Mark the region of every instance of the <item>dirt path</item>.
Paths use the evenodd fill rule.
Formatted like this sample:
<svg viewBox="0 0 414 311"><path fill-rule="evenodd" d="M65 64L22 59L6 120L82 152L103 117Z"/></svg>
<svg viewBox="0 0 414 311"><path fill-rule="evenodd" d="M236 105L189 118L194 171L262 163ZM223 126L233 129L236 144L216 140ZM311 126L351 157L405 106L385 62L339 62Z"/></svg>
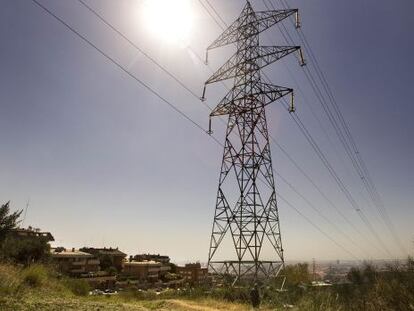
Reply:
<svg viewBox="0 0 414 311"><path fill-rule="evenodd" d="M188 311L219 311L223 310L230 311L248 311L249 309L244 307L244 306L239 305L235 305L229 306L229 304L213 303L215 302L210 301L208 302L210 306L207 306L202 304L204 303L200 302L193 302L185 300L168 300L169 304L170 302L172 306L177 308L177 310ZM210 305L214 305L214 307L213 307Z"/></svg>
<svg viewBox="0 0 414 311"><path fill-rule="evenodd" d="M81 298L28 296L23 299L4 299L0 296L0 311L34 311L38 310L47 311L251 311L249 307L243 305L220 302L211 299L191 301L189 300L181 300L175 299L147 301L136 301L126 302L107 299L91 299L88 297Z"/></svg>
<svg viewBox="0 0 414 311"><path fill-rule="evenodd" d="M185 301L179 300L169 300L172 304L177 306L178 307L185 308L185 310L192 311L217 311L218 309L205 306L196 305L193 303Z"/></svg>

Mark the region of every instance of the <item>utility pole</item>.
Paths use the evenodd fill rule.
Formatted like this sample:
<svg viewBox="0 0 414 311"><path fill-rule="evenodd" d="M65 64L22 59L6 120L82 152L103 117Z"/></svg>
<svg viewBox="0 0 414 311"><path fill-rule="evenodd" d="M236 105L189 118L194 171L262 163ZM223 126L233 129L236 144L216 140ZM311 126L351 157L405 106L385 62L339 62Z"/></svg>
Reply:
<svg viewBox="0 0 414 311"><path fill-rule="evenodd" d="M233 285L244 279L255 284L262 279L278 276L284 265L284 260L274 179L265 108L269 104L285 96L291 95L290 112L294 112L293 90L289 88L263 83L261 69L294 52L298 52L301 64L305 64L300 46L260 46L259 41L259 34L292 15L296 17L296 24L299 28L298 9L291 9L255 12L248 0L240 15L207 49L206 64L209 50L235 43L238 51L205 82L202 100L205 100L206 88L208 84L234 78L234 86L210 114L209 133L211 133L211 117L228 115L227 127L214 216L208 259L209 270L215 274L230 277Z"/></svg>
<svg viewBox="0 0 414 311"><path fill-rule="evenodd" d="M24 212L24 214L22 222L22 227L24 224L26 219L28 208L29 210L30 198L31 197L29 197L26 204Z"/></svg>

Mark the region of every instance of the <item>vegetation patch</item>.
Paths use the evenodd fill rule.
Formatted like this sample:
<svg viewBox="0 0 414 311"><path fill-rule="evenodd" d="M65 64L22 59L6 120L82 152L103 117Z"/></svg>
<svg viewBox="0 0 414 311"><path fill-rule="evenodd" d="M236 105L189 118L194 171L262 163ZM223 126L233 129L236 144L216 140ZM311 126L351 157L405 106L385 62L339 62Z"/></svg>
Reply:
<svg viewBox="0 0 414 311"><path fill-rule="evenodd" d="M85 280L81 279L79 279L67 278L63 280L63 284L74 294L78 296L88 296L89 292L90 292L91 288L87 282Z"/></svg>
<svg viewBox="0 0 414 311"><path fill-rule="evenodd" d="M31 287L40 287L44 284L48 278L48 273L45 267L41 265L36 264L28 267L22 270L21 273L22 281L27 285Z"/></svg>

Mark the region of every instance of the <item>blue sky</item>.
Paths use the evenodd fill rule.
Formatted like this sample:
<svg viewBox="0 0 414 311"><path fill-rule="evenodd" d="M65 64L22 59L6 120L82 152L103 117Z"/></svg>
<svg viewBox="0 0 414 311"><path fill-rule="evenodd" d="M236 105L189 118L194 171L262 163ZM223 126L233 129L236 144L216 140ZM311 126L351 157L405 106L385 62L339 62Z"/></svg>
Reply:
<svg viewBox="0 0 414 311"><path fill-rule="evenodd" d="M68 247L95 246L117 246L129 253L152 252L169 254L175 261L206 260L222 152L221 147L52 18L28 0L1 1L0 19L0 201L11 200L13 209L23 209L29 197L31 203L24 225L31 225L53 232L57 244ZM338 1L318 0L314 1L288 1L291 7L300 9L303 30L327 78L389 213L406 248L412 251L413 229L414 153L411 90L413 86L412 37L414 4L410 1ZM364 235L359 234L343 221L276 146L272 145L273 167L337 225L357 242L358 246L349 243L276 177L277 191L329 235L360 258L386 258L344 197L280 103L273 103L267 111L270 132ZM74 0L61 1L41 0L42 3L196 121L207 128L209 110ZM292 55L265 70L275 84L297 88L297 82L305 95L297 91L296 101L298 113L365 212L388 247L398 257L404 256L395 245L357 177L296 59ZM145 51L178 77L193 91L201 94L204 82L212 72L182 45L170 43L149 33L142 20L142 0L88 0L89 4ZM339 248L283 202L279 202L284 247L287 260L350 258L348 254ZM187 42L198 55L204 55L205 48L222 32L196 0L190 0L195 22ZM228 23L238 16L244 4L241 0L211 1ZM226 48L210 53L210 66L217 69L233 51ZM208 104L213 107L227 92L218 84L207 89ZM275 26L262 37L264 44L286 44ZM220 122L214 121L215 136L224 141L224 129ZM299 45L299 39L289 21L284 23ZM263 9L263 1L251 1L255 9ZM319 117L326 135L311 112Z"/></svg>

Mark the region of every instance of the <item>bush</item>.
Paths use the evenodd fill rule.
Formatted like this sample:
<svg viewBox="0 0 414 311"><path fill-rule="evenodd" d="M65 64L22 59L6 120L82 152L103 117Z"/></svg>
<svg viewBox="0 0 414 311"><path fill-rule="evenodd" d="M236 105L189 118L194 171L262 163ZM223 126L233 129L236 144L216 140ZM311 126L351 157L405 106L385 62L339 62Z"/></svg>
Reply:
<svg viewBox="0 0 414 311"><path fill-rule="evenodd" d="M67 288L74 294L78 296L87 296L89 293L91 289L89 285L85 280L79 279L74 279L68 278L64 280L64 284L66 288Z"/></svg>
<svg viewBox="0 0 414 311"><path fill-rule="evenodd" d="M0 206L0 246L12 229L16 228L19 222L19 218L22 212L22 211L15 212L11 214L10 213L10 201Z"/></svg>
<svg viewBox="0 0 414 311"><path fill-rule="evenodd" d="M142 291L135 289L128 289L120 293L119 296L128 301L139 300L154 300L158 298L155 292L149 291Z"/></svg>
<svg viewBox="0 0 414 311"><path fill-rule="evenodd" d="M0 265L0 293L6 295L10 295L15 293L18 289L20 285L20 280L17 275L17 270L14 266L9 265L4 264Z"/></svg>
<svg viewBox="0 0 414 311"><path fill-rule="evenodd" d="M3 258L13 262L22 264L29 265L34 262L46 262L50 256L50 246L46 239L38 238L21 238L7 237L3 242L1 251Z"/></svg>
<svg viewBox="0 0 414 311"><path fill-rule="evenodd" d="M298 263L298 264L286 266L282 272L282 273L286 278L286 286L296 286L300 284L305 284L310 283L311 279L309 272L308 264L306 263Z"/></svg>
<svg viewBox="0 0 414 311"><path fill-rule="evenodd" d="M48 272L44 266L38 265L33 265L26 268L21 271L22 279L24 283L25 284L31 287L39 287L43 285L46 281L48 276Z"/></svg>
<svg viewBox="0 0 414 311"><path fill-rule="evenodd" d="M112 276L116 275L118 271L117 270L115 267L112 266L108 268L105 270L110 276Z"/></svg>

